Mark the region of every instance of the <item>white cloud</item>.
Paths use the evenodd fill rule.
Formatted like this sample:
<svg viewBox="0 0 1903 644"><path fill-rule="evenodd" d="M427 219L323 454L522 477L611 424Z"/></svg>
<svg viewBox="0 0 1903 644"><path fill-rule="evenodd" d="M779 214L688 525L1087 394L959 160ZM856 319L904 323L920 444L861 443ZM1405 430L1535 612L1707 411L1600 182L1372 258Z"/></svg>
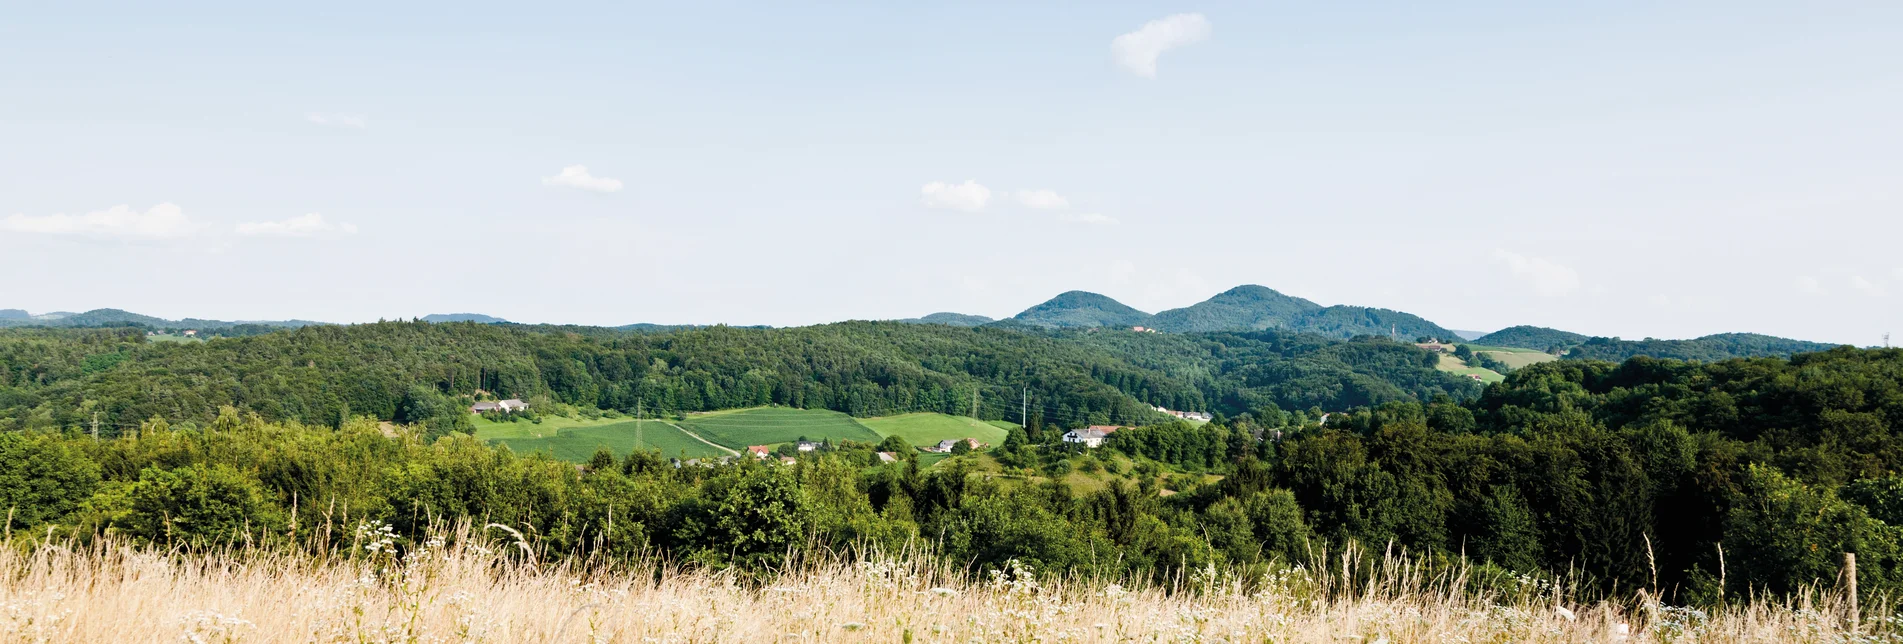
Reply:
<svg viewBox="0 0 1903 644"><path fill-rule="evenodd" d="M1544 258L1526 256L1501 249L1496 249L1494 255L1496 260L1506 265L1513 276L1532 287L1535 292L1542 296L1553 297L1564 296L1578 289L1582 283L1579 274L1573 269Z"/></svg>
<svg viewBox="0 0 1903 644"><path fill-rule="evenodd" d="M558 175L542 178L543 185L569 187L601 193L611 193L621 190L624 182L611 178L593 176L584 165L573 165L563 168Z"/></svg>
<svg viewBox="0 0 1903 644"><path fill-rule="evenodd" d="M1850 285L1855 289L1868 295L1879 297L1884 296L1886 292L1882 286L1871 281L1859 275L1852 275L1849 279Z"/></svg>
<svg viewBox="0 0 1903 644"><path fill-rule="evenodd" d="M1174 14L1148 23L1137 30L1117 36L1111 44L1116 63L1132 73L1145 78L1155 78L1157 58L1165 51L1203 41L1209 37L1211 30L1211 23L1200 13Z"/></svg>
<svg viewBox="0 0 1903 644"><path fill-rule="evenodd" d="M354 224L328 221L319 213L310 213L279 221L245 222L237 224L235 231L238 235L254 237L329 237L356 234L357 228Z"/></svg>
<svg viewBox="0 0 1903 644"><path fill-rule="evenodd" d="M1079 214L1069 213L1058 215L1061 220L1072 223L1096 225L1115 225L1119 223L1118 219L1099 213L1083 213Z"/></svg>
<svg viewBox="0 0 1903 644"><path fill-rule="evenodd" d="M177 205L163 202L141 213L125 205L118 205L105 210L89 212L81 215L59 214L40 216L14 214L0 220L0 230L38 234L159 239L185 237L193 233L197 228Z"/></svg>
<svg viewBox="0 0 1903 644"><path fill-rule="evenodd" d="M1672 303L1671 298L1665 295L1660 294L1656 294L1648 297L1648 302L1654 306L1662 308L1669 307Z"/></svg>
<svg viewBox="0 0 1903 644"><path fill-rule="evenodd" d="M1068 208L1069 204L1067 199L1050 190L1018 190L1015 195L1017 200L1021 205L1035 209L1050 210L1058 210Z"/></svg>
<svg viewBox="0 0 1903 644"><path fill-rule="evenodd" d="M920 190L922 201L927 207L968 211L978 211L983 209L991 198L991 191L973 180L968 180L961 184L950 184L936 181L922 185Z"/></svg>
<svg viewBox="0 0 1903 644"><path fill-rule="evenodd" d="M1795 285L1803 292L1809 294L1821 295L1826 294L1821 283L1817 278L1809 276L1801 276L1795 280Z"/></svg>
<svg viewBox="0 0 1903 644"><path fill-rule="evenodd" d="M317 125L355 129L367 129L367 116L361 114L329 113L310 112L306 114L306 121Z"/></svg>

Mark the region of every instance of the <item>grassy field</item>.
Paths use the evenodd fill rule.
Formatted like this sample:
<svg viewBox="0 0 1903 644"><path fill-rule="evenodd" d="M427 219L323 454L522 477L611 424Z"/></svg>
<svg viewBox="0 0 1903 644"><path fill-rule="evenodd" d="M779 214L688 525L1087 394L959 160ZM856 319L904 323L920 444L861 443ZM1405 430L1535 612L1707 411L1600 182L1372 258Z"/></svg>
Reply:
<svg viewBox="0 0 1903 644"><path fill-rule="evenodd" d="M809 410L775 407L764 407L738 410L691 414L679 423L683 428L708 440L740 451L751 445L770 445L795 441L803 436L810 440L852 440L873 443L880 441L881 435L846 414L823 410Z"/></svg>
<svg viewBox="0 0 1903 644"><path fill-rule="evenodd" d="M158 334L145 336L149 342L196 343L203 342L203 339L196 337L191 337L175 334Z"/></svg>
<svg viewBox="0 0 1903 644"><path fill-rule="evenodd" d="M879 418L861 419L860 423L883 436L898 436L915 446L929 446L948 439L974 438L981 442L994 446L1002 444L1009 431L995 424L1003 421L980 421L966 417L927 412L920 412Z"/></svg>
<svg viewBox="0 0 1903 644"><path fill-rule="evenodd" d="M668 457L694 458L727 456L733 454L697 439L680 428L663 421L619 419L604 419L592 421L552 417L539 424L527 422L503 423L484 422L487 426L479 426L476 436L490 442L505 445L518 453L547 452L558 459L575 462L585 462L599 447L606 446L620 457L636 449L659 449Z"/></svg>
<svg viewBox="0 0 1903 644"><path fill-rule="evenodd" d="M978 570L919 557L848 559L813 552L758 583L738 584L732 571L651 560L543 564L514 554L512 541L453 534L425 556L406 556L387 564L368 563L367 557L258 551L241 545L205 552L143 547L111 540L92 547L0 547L1 631L8 642L293 642L297 641L664 642L1268 642L1340 644L1346 642L1888 642L1898 635L1888 605L1866 606L1868 617L1859 621L1844 593L1826 585L1800 602L1748 597L1690 612L1642 600L1638 606L1579 598L1568 590L1530 593L1479 582L1484 577L1463 567L1440 574L1407 556L1321 550L1296 568L1272 568L1274 575L1221 568L1194 593L1147 577L1092 577L1031 569L988 584ZM1358 562L1350 573L1313 574L1348 561Z"/></svg>
<svg viewBox="0 0 1903 644"><path fill-rule="evenodd" d="M1559 357L1537 350L1518 348L1469 345L1470 349L1476 353L1485 353L1490 357L1505 364L1511 369L1517 369L1530 365L1559 359Z"/></svg>
<svg viewBox="0 0 1903 644"><path fill-rule="evenodd" d="M1438 370L1464 376L1479 375L1482 382L1489 384L1504 381L1504 376L1491 370L1469 366L1463 361L1449 354L1439 354Z"/></svg>

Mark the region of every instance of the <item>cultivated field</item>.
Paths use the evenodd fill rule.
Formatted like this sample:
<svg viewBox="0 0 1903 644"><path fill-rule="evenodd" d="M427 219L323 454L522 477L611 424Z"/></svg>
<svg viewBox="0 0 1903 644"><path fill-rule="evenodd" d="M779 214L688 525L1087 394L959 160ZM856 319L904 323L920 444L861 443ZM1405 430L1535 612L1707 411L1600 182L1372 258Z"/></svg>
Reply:
<svg viewBox="0 0 1903 644"><path fill-rule="evenodd" d="M920 412L893 416L865 419L858 421L882 436L898 436L914 446L929 446L948 439L974 438L991 446L1001 445L1008 434L1008 430L993 423L970 418L929 412Z"/></svg>
<svg viewBox="0 0 1903 644"><path fill-rule="evenodd" d="M679 423L683 428L713 442L738 450L754 445L770 445L795 441L802 437L816 441L825 439L857 441L875 443L882 439L880 435L846 414L831 411L768 407L692 414Z"/></svg>
<svg viewBox="0 0 1903 644"><path fill-rule="evenodd" d="M1464 376L1479 375L1482 382L1491 383L1501 382L1505 379L1503 375L1491 370L1470 366L1460 359L1450 354L1439 354L1436 367L1438 370Z"/></svg>
<svg viewBox="0 0 1903 644"><path fill-rule="evenodd" d="M1533 364L1557 360L1558 357L1544 352L1531 349L1470 345L1470 349L1476 353L1485 353L1490 357L1503 363L1512 369L1518 369Z"/></svg>
<svg viewBox="0 0 1903 644"><path fill-rule="evenodd" d="M574 462L586 462L599 447L606 446L619 457L637 449L659 449L667 457L693 458L726 456L734 454L699 440L668 422L650 420L604 419L597 421L579 421L556 417L546 418L540 425L528 422L492 423L479 427L476 436L490 442L505 445L517 453L548 452L556 458Z"/></svg>
<svg viewBox="0 0 1903 644"><path fill-rule="evenodd" d="M343 554L314 555L261 552L207 555L144 549L106 541L0 548L0 637L9 642L955 642L1287 642L1343 643L1486 642L1895 642L1895 622L1879 607L1857 622L1834 592L1783 603L1738 598L1723 608L1700 610L1658 604L1643 593L1618 603L1581 602L1564 591L1529 589L1511 578L1498 585L1471 582L1466 570L1434 574L1401 557L1322 557L1318 565L1241 576L1213 568L1160 584L1050 576L1022 568L971 575L920 556L799 562L766 579L651 564L541 564L527 544L457 540L397 544L371 533L364 543Z"/></svg>

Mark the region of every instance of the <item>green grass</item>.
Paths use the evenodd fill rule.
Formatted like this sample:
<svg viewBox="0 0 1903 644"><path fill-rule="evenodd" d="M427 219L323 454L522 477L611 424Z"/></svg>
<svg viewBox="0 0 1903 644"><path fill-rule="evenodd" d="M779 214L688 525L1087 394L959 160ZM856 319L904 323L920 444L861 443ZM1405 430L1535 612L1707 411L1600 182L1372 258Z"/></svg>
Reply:
<svg viewBox="0 0 1903 644"><path fill-rule="evenodd" d="M1479 375L1482 382L1489 384L1504 381L1504 376L1491 370L1469 366L1459 359L1449 354L1440 354L1436 368L1441 371L1463 376Z"/></svg>
<svg viewBox="0 0 1903 644"><path fill-rule="evenodd" d="M969 418L929 412L920 412L879 418L862 419L860 423L882 436L898 436L916 447L930 446L949 439L974 438L981 442L994 446L1002 444L1008 434L1008 430L995 424L1002 421L985 422Z"/></svg>
<svg viewBox="0 0 1903 644"><path fill-rule="evenodd" d="M1510 369L1517 369L1534 364L1560 359L1556 356L1536 351L1500 351L1488 350L1484 351L1476 350L1476 353L1485 353L1490 357L1506 365Z"/></svg>
<svg viewBox="0 0 1903 644"><path fill-rule="evenodd" d="M775 407L764 407L690 415L679 423L683 428L708 440L740 451L751 445L770 445L795 441L803 436L810 440L851 440L872 443L882 440L880 435L846 414L823 410L809 410Z"/></svg>
<svg viewBox="0 0 1903 644"><path fill-rule="evenodd" d="M574 462L586 462L599 447L606 446L619 457L637 449L660 449L666 457L696 458L728 456L732 454L697 439L680 428L666 422L650 420L606 419L592 421L545 417L541 424L527 422L501 423L482 421L475 435L490 442L508 446L517 453L548 452L557 459Z"/></svg>

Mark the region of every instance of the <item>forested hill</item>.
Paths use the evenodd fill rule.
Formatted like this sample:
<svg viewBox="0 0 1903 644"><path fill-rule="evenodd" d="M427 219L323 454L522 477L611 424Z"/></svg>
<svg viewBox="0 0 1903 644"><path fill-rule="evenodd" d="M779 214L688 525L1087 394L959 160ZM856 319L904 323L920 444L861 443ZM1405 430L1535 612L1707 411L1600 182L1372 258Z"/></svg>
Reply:
<svg viewBox="0 0 1903 644"><path fill-rule="evenodd" d="M1511 327L1490 333L1473 340L1473 344L1485 346L1521 348L1544 351L1569 349L1585 342L1589 336L1543 327L1522 325Z"/></svg>
<svg viewBox="0 0 1903 644"><path fill-rule="evenodd" d="M599 328L387 322L352 326L319 326L191 344L148 342L139 329L0 329L0 429L90 426L96 411L107 428L134 426L145 419L208 420L227 404L270 418L336 426L356 414L410 423L455 418L461 402L479 389L499 396L646 413L710 410L773 404L874 415L917 410L968 413L976 397L982 417L1017 419L1024 390L1047 423L1137 423L1157 418L1150 406L1238 413L1273 403L1284 408L1339 408L1443 395L1471 399L1478 385L1434 370L1432 356L1411 346L1381 340L1347 343L1291 334L1180 336L1113 331L1058 333L881 322L856 322L786 329L705 328L641 333Z"/></svg>
<svg viewBox="0 0 1903 644"><path fill-rule="evenodd" d="M1056 328L1101 327L1130 327L1148 323L1150 315L1101 294L1082 291L1068 291L1021 312L1007 321L1035 327Z"/></svg>
<svg viewBox="0 0 1903 644"><path fill-rule="evenodd" d="M1571 349L1564 357L1570 360L1593 360L1619 362L1638 356L1711 362L1736 358L1779 356L1824 351L1832 348L1836 345L1745 333L1731 333L1712 335L1689 340L1668 340L1650 339L1630 341L1613 338L1592 338Z"/></svg>

